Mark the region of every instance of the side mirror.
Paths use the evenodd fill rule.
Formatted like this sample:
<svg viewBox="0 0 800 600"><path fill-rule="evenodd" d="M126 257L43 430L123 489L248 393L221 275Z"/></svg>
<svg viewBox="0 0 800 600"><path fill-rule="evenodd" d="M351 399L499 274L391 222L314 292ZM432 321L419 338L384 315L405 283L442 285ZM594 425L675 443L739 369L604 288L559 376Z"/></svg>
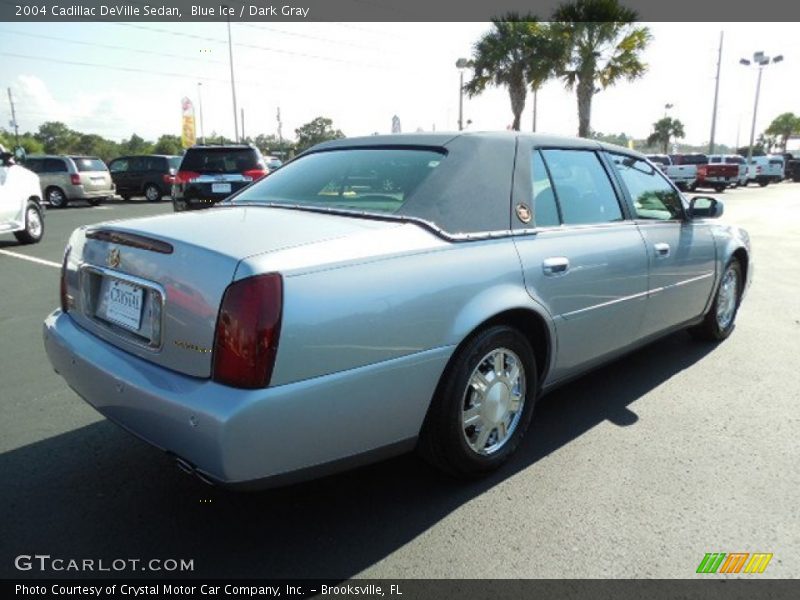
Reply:
<svg viewBox="0 0 800 600"><path fill-rule="evenodd" d="M3 166L10 166L14 164L14 155L9 152L2 152L0 155L0 163Z"/></svg>
<svg viewBox="0 0 800 600"><path fill-rule="evenodd" d="M690 201L689 214L691 218L718 218L722 216L724 212L724 205L722 200L710 197L702 196L695 196Z"/></svg>

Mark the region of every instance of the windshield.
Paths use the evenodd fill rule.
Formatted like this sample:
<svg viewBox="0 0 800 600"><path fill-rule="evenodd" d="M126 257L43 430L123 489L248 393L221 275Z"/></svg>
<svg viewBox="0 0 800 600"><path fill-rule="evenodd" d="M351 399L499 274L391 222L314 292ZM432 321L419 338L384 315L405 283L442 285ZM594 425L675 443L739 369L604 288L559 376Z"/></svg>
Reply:
<svg viewBox="0 0 800 600"><path fill-rule="evenodd" d="M349 149L313 153L291 162L235 197L232 203L249 202L282 203L336 209L388 213L401 213L402 206L418 187L436 168L444 158L444 154L433 150L403 149Z"/></svg>

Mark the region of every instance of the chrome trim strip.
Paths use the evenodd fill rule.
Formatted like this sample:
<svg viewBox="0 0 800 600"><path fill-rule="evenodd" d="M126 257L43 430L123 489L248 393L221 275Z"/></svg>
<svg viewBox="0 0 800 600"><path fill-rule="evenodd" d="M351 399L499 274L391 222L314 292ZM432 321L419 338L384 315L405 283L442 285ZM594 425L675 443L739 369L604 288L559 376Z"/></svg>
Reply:
<svg viewBox="0 0 800 600"><path fill-rule="evenodd" d="M643 292L619 298L594 305L566 313L560 314L561 317L566 319L598 308L602 308L626 301L648 296L652 296L663 291L675 288L714 276L713 271L705 274L677 282L673 284L656 288Z"/></svg>
<svg viewBox="0 0 800 600"><path fill-rule="evenodd" d="M107 333L115 336L115 338L152 352L159 352L163 347L164 337L165 315L166 291L164 287L157 283L107 268L81 262L78 266L78 280L80 284L81 304L81 312L94 324ZM93 273L102 277L108 277L131 283L135 285L155 291L158 295L158 300L160 311L158 342L143 343L120 334L116 328L98 319L94 313L95 307L92 302L87 302L88 290L84 289L84 273ZM135 332L119 328L135 336Z"/></svg>

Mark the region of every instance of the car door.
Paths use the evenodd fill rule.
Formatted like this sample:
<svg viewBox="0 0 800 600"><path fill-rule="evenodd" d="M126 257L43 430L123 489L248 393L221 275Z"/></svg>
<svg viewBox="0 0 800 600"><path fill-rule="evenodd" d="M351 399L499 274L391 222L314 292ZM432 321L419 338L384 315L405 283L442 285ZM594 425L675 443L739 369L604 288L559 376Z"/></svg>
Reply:
<svg viewBox="0 0 800 600"><path fill-rule="evenodd" d="M0 163L0 230L1 232L19 211L19 202L15 184L14 170L11 166Z"/></svg>
<svg viewBox="0 0 800 600"><path fill-rule="evenodd" d="M650 163L640 158L609 152L608 157L620 178L637 225L646 243L649 267L649 290L646 314L643 325L643 335L654 334L686 322L702 314L711 295L715 273L715 244L709 225L702 220L688 220L680 192Z"/></svg>
<svg viewBox="0 0 800 600"><path fill-rule="evenodd" d="M529 293L551 313L557 333L556 361L549 382L568 377L627 347L638 339L645 310L647 291L647 257L643 238L620 201L618 189L597 152L591 149L547 149L519 148L515 175L514 226L516 243Z"/></svg>

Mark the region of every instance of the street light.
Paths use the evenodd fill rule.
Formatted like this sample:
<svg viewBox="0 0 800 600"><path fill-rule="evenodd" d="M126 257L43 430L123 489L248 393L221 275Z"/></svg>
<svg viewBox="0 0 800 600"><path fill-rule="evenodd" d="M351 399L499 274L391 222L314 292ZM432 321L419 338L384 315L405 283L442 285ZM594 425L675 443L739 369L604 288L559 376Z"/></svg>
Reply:
<svg viewBox="0 0 800 600"><path fill-rule="evenodd" d="M664 106L664 118L668 117L667 116L667 111L675 106L671 103L666 103Z"/></svg>
<svg viewBox="0 0 800 600"><path fill-rule="evenodd" d="M459 131L463 131L463 91L464 87L463 76L464 69L470 66L470 60L463 58L459 58L456 62L456 66L459 70L459 108L458 127Z"/></svg>
<svg viewBox="0 0 800 600"><path fill-rule="evenodd" d="M205 146L204 126L203 119L202 96L202 82L197 82L198 89L199 111L200 122L201 144Z"/></svg>
<svg viewBox="0 0 800 600"><path fill-rule="evenodd" d="M752 62L742 57L739 62L741 65L748 66L754 64L758 66L758 74L753 113L750 138L748 149L747 161L748 169L752 159L757 113L759 98L762 73L764 67L771 63L783 62L783 56L779 55L772 58L765 55L763 51L754 52Z"/></svg>

